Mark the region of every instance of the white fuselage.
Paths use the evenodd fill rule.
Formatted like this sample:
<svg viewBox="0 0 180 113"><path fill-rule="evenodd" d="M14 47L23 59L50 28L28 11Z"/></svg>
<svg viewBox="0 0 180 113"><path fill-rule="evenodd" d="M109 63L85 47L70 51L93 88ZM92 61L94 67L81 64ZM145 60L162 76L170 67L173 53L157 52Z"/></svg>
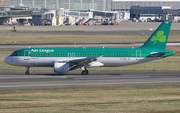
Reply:
<svg viewBox="0 0 180 113"><path fill-rule="evenodd" d="M5 62L11 65L19 66L34 67L50 67L54 66L54 62L57 61L61 60L62 61L68 61L78 59L82 59L86 57L76 57L72 58L66 57L30 57L26 58L28 57L18 56L8 56L7 58L6 56ZM129 65L140 63L141 63L149 61L154 60L161 58L162 57L143 57L139 58L135 57L99 57L97 61L105 65L102 66L107 67L115 67Z"/></svg>

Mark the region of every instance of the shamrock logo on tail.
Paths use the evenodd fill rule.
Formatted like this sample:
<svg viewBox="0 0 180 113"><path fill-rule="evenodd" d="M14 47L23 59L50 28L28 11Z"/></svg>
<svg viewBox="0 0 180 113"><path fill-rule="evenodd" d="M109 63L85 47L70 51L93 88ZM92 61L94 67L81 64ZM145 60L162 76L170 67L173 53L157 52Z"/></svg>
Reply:
<svg viewBox="0 0 180 113"><path fill-rule="evenodd" d="M164 42L166 41L166 36L164 35L164 31L158 31L155 37L154 35L151 40L153 42L154 42L155 45L157 42L157 41Z"/></svg>

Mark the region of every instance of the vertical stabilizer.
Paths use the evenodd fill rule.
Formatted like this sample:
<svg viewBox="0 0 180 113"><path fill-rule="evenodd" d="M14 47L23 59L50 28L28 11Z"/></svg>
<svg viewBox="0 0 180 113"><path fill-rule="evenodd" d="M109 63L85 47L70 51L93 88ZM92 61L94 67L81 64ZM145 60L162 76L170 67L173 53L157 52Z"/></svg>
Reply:
<svg viewBox="0 0 180 113"><path fill-rule="evenodd" d="M170 21L164 21L154 32L150 37L144 44L144 45L140 47L153 48L158 48L156 49L164 50L166 48L166 44L168 39L169 33L171 26L172 22Z"/></svg>

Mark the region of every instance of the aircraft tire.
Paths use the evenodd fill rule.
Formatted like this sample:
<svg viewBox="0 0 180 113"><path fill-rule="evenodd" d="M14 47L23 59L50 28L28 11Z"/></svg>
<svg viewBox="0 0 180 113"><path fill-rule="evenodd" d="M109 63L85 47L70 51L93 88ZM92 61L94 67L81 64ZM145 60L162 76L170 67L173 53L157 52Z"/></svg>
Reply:
<svg viewBox="0 0 180 113"><path fill-rule="evenodd" d="M80 73L83 75L88 75L88 71L86 70L85 70Z"/></svg>
<svg viewBox="0 0 180 113"><path fill-rule="evenodd" d="M26 75L29 75L29 72L25 72Z"/></svg>

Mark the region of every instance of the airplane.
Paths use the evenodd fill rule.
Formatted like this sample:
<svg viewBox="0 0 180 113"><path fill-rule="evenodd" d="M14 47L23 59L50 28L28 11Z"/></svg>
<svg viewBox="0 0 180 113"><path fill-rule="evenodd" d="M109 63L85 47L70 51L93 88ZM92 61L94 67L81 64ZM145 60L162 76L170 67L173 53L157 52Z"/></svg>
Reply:
<svg viewBox="0 0 180 113"><path fill-rule="evenodd" d="M7 64L18 66L23 66L27 67L27 69L25 73L27 76L29 73L29 68L32 67L54 67L54 72L57 73L63 73L75 70L75 69L80 68L84 71L81 72L82 75L88 75L89 73L87 69L87 68L102 67L114 67L131 65L146 62L163 58L170 56L175 54L175 52L171 50L165 50L171 25L173 23L170 21L164 21L154 32L149 38L141 47L135 48L29 48L21 49L14 51L11 55L6 57L4 60Z"/></svg>

